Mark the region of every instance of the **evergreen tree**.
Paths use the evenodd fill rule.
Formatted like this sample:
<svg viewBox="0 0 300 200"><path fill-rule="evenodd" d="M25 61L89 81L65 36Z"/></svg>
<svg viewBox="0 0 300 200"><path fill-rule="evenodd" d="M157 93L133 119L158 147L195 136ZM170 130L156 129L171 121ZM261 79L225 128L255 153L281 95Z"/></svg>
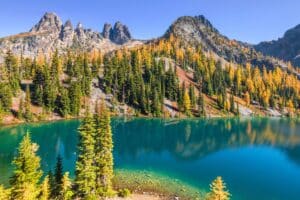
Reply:
<svg viewBox="0 0 300 200"><path fill-rule="evenodd" d="M38 149L38 144L32 143L28 132L24 137L19 146L18 151L18 155L14 158L13 163L15 167L11 181L11 200L35 200L39 194L38 183L41 177L42 173L40 169L40 158L35 154Z"/></svg>
<svg viewBox="0 0 300 200"><path fill-rule="evenodd" d="M76 82L72 82L70 86L69 94L70 104L70 113L74 116L78 116L80 112L81 104L81 90L80 85Z"/></svg>
<svg viewBox="0 0 300 200"><path fill-rule="evenodd" d="M44 179L43 183L42 181L41 189L39 197L39 200L49 200L50 198L51 192L49 182L49 176L46 176Z"/></svg>
<svg viewBox="0 0 300 200"><path fill-rule="evenodd" d="M85 199L87 199L95 197L96 182L96 178L94 162L95 154L95 123L93 118L90 113L87 112L85 117L78 129L79 133L78 156L76 164L76 176L75 180L76 188L76 195Z"/></svg>
<svg viewBox="0 0 300 200"><path fill-rule="evenodd" d="M71 200L73 195L72 187L72 183L69 177L69 172L67 172L63 175L62 180L62 189L60 193L59 199L64 200Z"/></svg>
<svg viewBox="0 0 300 200"><path fill-rule="evenodd" d="M223 181L221 177L217 177L210 185L210 193L208 195L207 200L229 200L231 195L230 194L227 190L226 188L226 184Z"/></svg>
<svg viewBox="0 0 300 200"><path fill-rule="evenodd" d="M31 105L31 98L30 89L28 85L27 84L26 89L25 105L25 107L24 116L23 116L26 121L30 121L32 120Z"/></svg>
<svg viewBox="0 0 300 200"><path fill-rule="evenodd" d="M10 86L11 89L14 95L16 95L16 93L20 88L20 70L18 65L17 58L13 55L11 51L8 51L6 55L4 60L5 66L7 73Z"/></svg>
<svg viewBox="0 0 300 200"><path fill-rule="evenodd" d="M55 188L56 184L55 183L55 179L53 175L52 170L49 171L47 176L48 176L49 181L50 195L51 199L55 198L54 193Z"/></svg>
<svg viewBox="0 0 300 200"><path fill-rule="evenodd" d="M12 104L12 91L10 85L4 83L0 83L0 101L4 112L5 111L10 111Z"/></svg>
<svg viewBox="0 0 300 200"><path fill-rule="evenodd" d="M60 89L60 94L57 99L57 107L56 105L59 114L63 117L65 117L69 115L70 113L70 105L71 103L69 97L69 93L67 89L63 88Z"/></svg>
<svg viewBox="0 0 300 200"><path fill-rule="evenodd" d="M45 82L45 76L43 71L41 67L37 67L37 69L35 71L35 75L33 79L33 96L32 100L36 105L41 106L44 104L43 98L44 94L43 94Z"/></svg>
<svg viewBox="0 0 300 200"><path fill-rule="evenodd" d="M198 109L199 115L200 117L204 117L206 116L205 109L204 94L202 93L200 93L198 99Z"/></svg>
<svg viewBox="0 0 300 200"><path fill-rule="evenodd" d="M232 95L230 95L230 110L233 114L234 113L236 112L235 107L234 96Z"/></svg>
<svg viewBox="0 0 300 200"><path fill-rule="evenodd" d="M183 104L183 108L186 115L187 113L188 117L191 113L191 103L189 94L187 90L184 90Z"/></svg>
<svg viewBox="0 0 300 200"><path fill-rule="evenodd" d="M57 157L56 167L55 168L54 179L55 183L53 191L53 196L59 196L60 192L61 194L62 189L63 169L62 158L59 154Z"/></svg>
<svg viewBox="0 0 300 200"><path fill-rule="evenodd" d="M95 156L96 178L96 185L97 193L101 196L108 196L112 195L113 191L112 187L113 169L113 157L112 153L113 147L112 134L110 122L110 114L103 102L102 101L100 107L95 116L96 125L95 144Z"/></svg>
<svg viewBox="0 0 300 200"><path fill-rule="evenodd" d="M5 189L1 184L0 187L0 200L8 200L9 198L9 190Z"/></svg>

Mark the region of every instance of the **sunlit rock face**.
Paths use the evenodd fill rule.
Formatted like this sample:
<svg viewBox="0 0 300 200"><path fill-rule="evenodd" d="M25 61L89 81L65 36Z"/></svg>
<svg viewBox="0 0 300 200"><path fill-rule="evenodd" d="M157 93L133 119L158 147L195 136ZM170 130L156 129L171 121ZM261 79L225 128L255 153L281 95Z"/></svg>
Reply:
<svg viewBox="0 0 300 200"><path fill-rule="evenodd" d="M133 40L129 31L128 27L118 22L113 27L109 24L105 24L102 33L84 27L84 25L80 23L74 28L71 21L67 20L64 24L62 21L55 13L45 13L38 23L32 27L29 31L0 39L0 57L3 57L8 50L15 54L33 58L40 54L48 55L52 53L57 49L61 53L65 52L69 49L79 49L82 51L100 50L104 52L111 51L124 46L138 45L143 43L136 40Z"/></svg>

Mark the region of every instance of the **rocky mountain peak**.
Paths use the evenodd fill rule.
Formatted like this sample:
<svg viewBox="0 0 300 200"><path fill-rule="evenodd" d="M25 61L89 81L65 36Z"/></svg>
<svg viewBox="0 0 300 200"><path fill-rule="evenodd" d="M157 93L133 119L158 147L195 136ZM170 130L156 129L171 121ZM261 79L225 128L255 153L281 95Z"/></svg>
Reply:
<svg viewBox="0 0 300 200"><path fill-rule="evenodd" d="M73 26L70 20L67 20L63 26L64 29L73 29Z"/></svg>
<svg viewBox="0 0 300 200"><path fill-rule="evenodd" d="M52 32L60 32L62 26L62 22L60 18L54 13L48 13L48 12L44 14L44 15L40 20L30 31L31 32L43 32L47 31Z"/></svg>
<svg viewBox="0 0 300 200"><path fill-rule="evenodd" d="M108 23L105 23L103 29L102 34L104 38L109 39L110 39L113 29L112 30L112 25Z"/></svg>
<svg viewBox="0 0 300 200"><path fill-rule="evenodd" d="M131 35L127 26L123 25L120 21L116 22L110 36L110 39L117 44L123 44L127 42L132 39Z"/></svg>

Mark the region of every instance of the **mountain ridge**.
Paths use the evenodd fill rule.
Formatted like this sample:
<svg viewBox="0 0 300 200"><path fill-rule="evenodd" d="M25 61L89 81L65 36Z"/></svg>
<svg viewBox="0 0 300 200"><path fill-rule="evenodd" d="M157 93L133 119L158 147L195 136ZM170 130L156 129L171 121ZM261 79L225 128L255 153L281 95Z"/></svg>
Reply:
<svg viewBox="0 0 300 200"><path fill-rule="evenodd" d="M46 12L39 21L27 32L0 38L0 58L3 58L8 51L10 51L15 54L33 58L41 54L48 55L57 50L60 52L65 52L70 49L74 49L82 51L86 51L99 50L105 53L125 47L133 47L157 40L170 37L171 33L189 45L194 46L200 46L208 54L212 54L216 59L221 60L225 63L234 63L242 65L249 63L255 66L265 67L273 69L277 66L284 68L288 66L280 60L263 54L256 50L255 46L250 45L227 37L219 32L212 24L209 20L202 15L196 16L183 16L176 19L162 36L155 39L145 40L137 40L133 38L127 26L118 21L114 25L105 23L101 32L86 28L79 22L75 28L70 20L63 22L56 13Z"/></svg>
<svg viewBox="0 0 300 200"><path fill-rule="evenodd" d="M292 28L287 30L282 37L281 37L276 40L260 42L259 44L253 46L256 50L261 52L265 55L273 56L283 60L291 62L294 65L299 67L300 65L300 24Z"/></svg>
<svg viewBox="0 0 300 200"><path fill-rule="evenodd" d="M55 13L46 12L42 17L37 24L34 25L29 31L18 34L5 37L0 39L0 55L3 56L8 50L12 51L12 53L29 57L34 57L41 53L46 55L56 50L56 49L63 52L69 49L79 49L85 51L100 50L105 52L120 48L121 46L132 45L132 43L140 44L143 43L132 39L131 35L127 26L123 25L121 22L117 22L111 32L111 37L107 38L103 37L103 33L86 28L79 22L76 27L73 27L72 21L68 20L64 23Z"/></svg>

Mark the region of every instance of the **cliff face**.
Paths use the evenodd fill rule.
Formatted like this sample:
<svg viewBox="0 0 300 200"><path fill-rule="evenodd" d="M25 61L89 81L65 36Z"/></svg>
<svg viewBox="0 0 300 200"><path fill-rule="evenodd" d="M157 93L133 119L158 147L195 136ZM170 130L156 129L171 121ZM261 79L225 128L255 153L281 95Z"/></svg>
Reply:
<svg viewBox="0 0 300 200"><path fill-rule="evenodd" d="M130 33L127 27L118 22L115 25L113 29L106 24L102 33L89 29L84 28L82 24L80 23L74 28L72 24L69 20L64 23L61 20L55 13L46 13L34 27L27 32L3 38L0 39L0 56L2 56L9 50L18 55L23 54L24 56L33 57L39 54L49 54L57 49L61 52L71 48L75 49L79 49L84 51L99 50L106 52L119 48L123 46L141 43L137 41L133 41Z"/></svg>
<svg viewBox="0 0 300 200"><path fill-rule="evenodd" d="M283 60L292 62L293 64L294 65L300 67L300 25L297 26L287 31L282 38L268 42L262 42L257 45L254 46L256 50L261 52L266 55L277 57Z"/></svg>

